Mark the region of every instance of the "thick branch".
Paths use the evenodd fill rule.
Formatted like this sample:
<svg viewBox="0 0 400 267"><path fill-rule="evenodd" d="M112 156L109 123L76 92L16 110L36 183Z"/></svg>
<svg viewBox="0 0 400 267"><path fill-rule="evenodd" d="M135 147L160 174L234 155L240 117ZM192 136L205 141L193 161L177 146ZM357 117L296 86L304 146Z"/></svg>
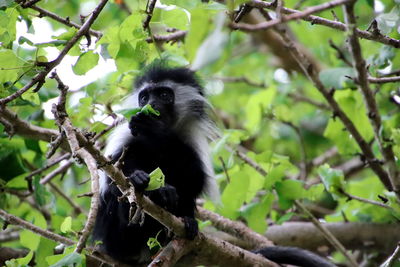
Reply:
<svg viewBox="0 0 400 267"><path fill-rule="evenodd" d="M0 118L8 122L12 126L15 133L26 138L45 141L50 142L53 136L57 136L59 134L58 131L37 126L31 124L26 121L20 119L17 114L5 107L0 105Z"/></svg>
<svg viewBox="0 0 400 267"><path fill-rule="evenodd" d="M400 239L400 225L396 224L379 224L359 223L348 222L344 223L324 223L324 225L346 248L354 250L359 249L365 250L366 249L383 251L388 252L394 249ZM317 251L319 247L327 246L331 247L331 246L320 232L312 223L304 222L287 222L281 225L273 225L269 227L265 235L270 240L278 245L299 247L315 251Z"/></svg>
<svg viewBox="0 0 400 267"><path fill-rule="evenodd" d="M170 241L155 258L148 266L149 267L165 267L174 266L175 264L178 260L192 249L194 244L186 239L177 238Z"/></svg>

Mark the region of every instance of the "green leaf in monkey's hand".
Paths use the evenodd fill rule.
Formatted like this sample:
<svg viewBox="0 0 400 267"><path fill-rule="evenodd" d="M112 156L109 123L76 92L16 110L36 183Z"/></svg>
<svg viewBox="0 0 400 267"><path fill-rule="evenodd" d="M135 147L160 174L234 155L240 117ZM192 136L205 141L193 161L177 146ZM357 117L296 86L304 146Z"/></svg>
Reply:
<svg viewBox="0 0 400 267"><path fill-rule="evenodd" d="M140 112L142 112L147 115L154 115L159 116L160 114L160 112L159 111L154 109L150 104L147 104L141 108L129 109L125 109L121 111L121 113L125 118L129 120L130 118Z"/></svg>
<svg viewBox="0 0 400 267"><path fill-rule="evenodd" d="M146 191L155 190L165 185L165 176L160 168L157 168L149 174L150 180L148 185L146 189L145 189Z"/></svg>

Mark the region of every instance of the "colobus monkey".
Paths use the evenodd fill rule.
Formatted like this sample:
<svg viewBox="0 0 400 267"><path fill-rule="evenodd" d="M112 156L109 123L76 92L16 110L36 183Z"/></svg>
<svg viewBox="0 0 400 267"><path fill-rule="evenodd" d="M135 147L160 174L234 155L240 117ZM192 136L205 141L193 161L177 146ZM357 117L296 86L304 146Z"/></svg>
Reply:
<svg viewBox="0 0 400 267"><path fill-rule="evenodd" d="M194 216L196 198L203 192L215 199L219 194L213 176L213 170L208 151L208 140L214 132L214 125L207 115L209 107L202 88L193 72L185 68L169 68L159 64L150 67L135 81L135 91L127 101L131 108L144 107L147 103L160 112L159 116L145 114L141 112L131 117L130 121L118 126L111 135L107 144L105 154L114 160L119 159L125 148L122 171L140 193L141 191L157 204L177 216L183 218L188 238L192 239L197 235L198 227ZM93 235L94 239L101 241L101 250L118 260L135 266L150 261L151 252L147 245L148 238L155 237L163 245L170 239L167 229L154 219L146 215L141 223L129 223L129 203L117 200L122 194L105 174L101 178L101 201ZM321 258L309 252L292 248L272 247L255 251L277 262L295 264L307 267L323 267L332 266ZM144 191L149 182L149 173L158 167L165 173L166 186L152 191Z"/></svg>
<svg viewBox="0 0 400 267"><path fill-rule="evenodd" d="M208 140L214 129L214 125L207 115L208 104L202 88L191 70L184 68L168 68L159 64L152 66L141 76L136 79L134 93L127 101L131 108L143 107L148 103L161 114L158 116L145 114L141 112L134 115L131 119L114 130L109 139L106 147L105 154L114 160L119 159L125 146L122 170L132 183L136 190L143 192L149 183L149 173L159 167L165 175L166 186L156 190L144 192L154 202L175 215L183 218L188 238L192 239L197 235L198 229L197 222L194 217L196 198L202 193L206 193L212 197L217 195L216 185L213 176L213 170L208 151ZM118 198L121 194L114 184L110 184L111 180L104 175L100 182L101 201L93 235L94 239L102 242L101 248L109 255L121 261L133 264L148 262L150 258L150 251L146 243L149 238L157 236L157 240L162 244L168 241L167 229L147 214L141 224L132 224L128 221L129 203L119 202Z"/></svg>

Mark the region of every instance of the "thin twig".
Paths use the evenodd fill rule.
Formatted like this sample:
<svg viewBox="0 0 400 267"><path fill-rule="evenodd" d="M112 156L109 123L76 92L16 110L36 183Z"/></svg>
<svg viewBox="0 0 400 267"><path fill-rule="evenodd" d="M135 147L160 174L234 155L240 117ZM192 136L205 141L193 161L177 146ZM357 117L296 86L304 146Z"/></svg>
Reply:
<svg viewBox="0 0 400 267"><path fill-rule="evenodd" d="M39 12L39 15L40 17L45 16L50 18L67 26L73 27L77 29L80 29L82 26L74 22L70 21L70 19L68 18L63 18L54 13L37 6L31 6L30 8ZM90 29L89 29L88 33L98 38L100 38L102 37L102 33L101 32Z"/></svg>
<svg viewBox="0 0 400 267"><path fill-rule="evenodd" d="M392 83L399 82L400 80L400 76L396 76L394 77L379 77L381 78L373 77L368 77L368 81L371 83L381 84L388 83Z"/></svg>
<svg viewBox="0 0 400 267"><path fill-rule="evenodd" d="M241 83L239 82L245 83L251 86L256 87L265 88L268 86L264 83L257 83L253 81L244 76L240 77L214 77L214 78L222 81L225 83Z"/></svg>
<svg viewBox="0 0 400 267"><path fill-rule="evenodd" d="M0 215L4 220L10 224L21 226L23 228L33 232L42 236L48 239L49 239L68 245L73 245L76 243L75 242L69 239L59 235L47 230L40 228L33 224L29 222L23 220L13 215L12 215L1 209L0 210Z"/></svg>
<svg viewBox="0 0 400 267"><path fill-rule="evenodd" d="M395 266L395 263L398 262L398 261L400 257L400 241L397 245L397 246L393 253L380 267L391 267Z"/></svg>
<svg viewBox="0 0 400 267"><path fill-rule="evenodd" d="M236 23L232 24L233 29L239 29L245 31L256 31L265 30L279 24L293 20L303 19L311 14L319 12L341 5L352 0L335 0L307 8L303 11L299 11L286 16L257 24L256 25ZM283 10L283 8L280 9Z"/></svg>
<svg viewBox="0 0 400 267"><path fill-rule="evenodd" d="M330 38L329 40L329 44L332 48L336 50L338 58L342 60L345 64L352 67L352 63L347 59L344 53L341 48L336 45Z"/></svg>
<svg viewBox="0 0 400 267"><path fill-rule="evenodd" d="M230 181L230 177L224 160L220 155L219 159L221 162L223 170L226 176L227 182L230 183L231 179Z"/></svg>
<svg viewBox="0 0 400 267"><path fill-rule="evenodd" d="M294 202L297 208L298 208L310 218L313 223L320 231L328 241L331 245L340 251L349 261L350 265L354 267L358 267L359 266L355 260L351 257L343 246L331 232L314 216L305 208L303 204L302 204L297 200L294 201Z"/></svg>
<svg viewBox="0 0 400 267"><path fill-rule="evenodd" d="M27 8L32 6L39 2L40 1L42 0L28 0L30 1L26 1L21 4L21 5L23 8Z"/></svg>
<svg viewBox="0 0 400 267"><path fill-rule="evenodd" d="M294 100L296 101L303 102L310 104L322 110L326 110L330 111L331 109L327 104L319 102L313 99L307 97L301 94L293 93L288 93L288 96Z"/></svg>
<svg viewBox="0 0 400 267"><path fill-rule="evenodd" d="M369 40L382 43L396 48L400 48L400 40L394 39L387 36L381 35L376 35L367 31L359 30L361 29L356 29L356 33L358 37ZM346 31L346 24L336 21L329 20L324 18L312 15L310 15L302 18L303 20L311 22L313 24L321 25L325 26L342 31ZM260 0L252 0L246 4L248 4L257 8L264 8L274 10L277 8L272 2L267 2ZM283 7L281 12L285 14L290 14L299 13L300 11L288 8Z"/></svg>
<svg viewBox="0 0 400 267"><path fill-rule="evenodd" d="M153 41L160 42L167 42L165 43L171 42L175 42L184 39L188 32L186 31L177 31L167 35L154 35L151 37L146 38L146 42L151 43L155 42Z"/></svg>
<svg viewBox="0 0 400 267"><path fill-rule="evenodd" d="M155 6L157 0L148 0L147 5L146 12L147 16L144 22L143 23L143 29L145 29L145 30L149 28L149 24L152 18L153 14L153 13Z"/></svg>
<svg viewBox="0 0 400 267"><path fill-rule="evenodd" d="M40 180L40 184L44 185L53 179L60 174L65 173L73 164L73 160L69 160L68 162L60 166L48 174L43 178Z"/></svg>
<svg viewBox="0 0 400 267"><path fill-rule="evenodd" d="M55 139L50 142L49 147L49 148L46 154L46 158L50 158L57 150L61 145L65 137L63 132L62 132L58 135L57 135Z"/></svg>
<svg viewBox="0 0 400 267"><path fill-rule="evenodd" d="M349 200L356 200L365 203L378 206L384 208L392 210L390 209L393 209L389 206L385 204L375 201L367 199L352 195L343 190L340 190L340 194L341 193L346 196Z"/></svg>
<svg viewBox="0 0 400 267"><path fill-rule="evenodd" d="M48 183L53 190L63 198L73 207L74 211L74 213L78 215L82 213L87 215L85 211L78 205L68 196L58 187L54 184L54 183L50 182Z"/></svg>

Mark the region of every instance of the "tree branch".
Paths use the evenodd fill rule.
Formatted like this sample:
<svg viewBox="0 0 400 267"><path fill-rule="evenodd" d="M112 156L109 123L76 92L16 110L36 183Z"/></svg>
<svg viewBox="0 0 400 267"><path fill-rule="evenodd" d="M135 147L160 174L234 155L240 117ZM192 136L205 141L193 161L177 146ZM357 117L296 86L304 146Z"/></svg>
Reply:
<svg viewBox="0 0 400 267"><path fill-rule="evenodd" d="M83 26L81 25L80 25L69 20L71 19L67 18L66 19L61 17L56 14L37 6L31 6L30 8L39 12L39 15L40 17L45 16L50 18L67 26L77 28L75 29L79 29ZM89 29L88 33L98 38L99 40L102 36L102 34L101 32L90 29Z"/></svg>
<svg viewBox="0 0 400 267"><path fill-rule="evenodd" d="M193 249L193 242L191 242L186 239L179 238L175 238L168 243L154 259L148 266L149 267L165 267L174 266L177 261L183 256L191 250Z"/></svg>
<svg viewBox="0 0 400 267"><path fill-rule="evenodd" d="M263 236L257 233L250 229L242 223L238 222L232 221L220 215L200 207L197 207L198 212L197 215L199 219L204 221L209 219L216 228L246 241L253 245L254 247L258 247L273 246L273 243Z"/></svg>
<svg viewBox="0 0 400 267"><path fill-rule="evenodd" d="M381 135L382 129L382 124L381 117L373 92L369 86L368 79L367 69L365 61L363 58L360 44L356 35L356 19L354 13L354 9L355 1L351 1L344 6L346 23L347 23L349 33L348 38L350 50L354 60L354 64L357 71L357 82L361 90L366 108L367 106L369 120L374 130L375 137L386 164L388 165L388 169L389 177L393 190L396 194L398 199L400 199L400 182L399 171L396 165L394 153L390 144L385 144Z"/></svg>
<svg viewBox="0 0 400 267"><path fill-rule="evenodd" d="M33 224L19 218L6 212L2 209L0 209L0 217L2 217L6 222L11 224L20 226L23 228L33 232L46 238L64 244L69 245L73 245L76 243L75 242L69 239L59 235L47 230L40 228Z"/></svg>
<svg viewBox="0 0 400 267"><path fill-rule="evenodd" d="M400 41L380 34L379 35L366 31L361 30L356 28L356 33L358 37L369 40L382 43L396 48L400 48ZM310 15L302 18L303 20L311 22L312 24L316 24L326 26L338 30L345 32L346 30L346 24L336 21L329 20L324 18L312 15ZM273 10L277 9L273 2L265 2L261 0L251 0L248 4L254 7L260 8L264 8ZM282 7L281 12L285 14L290 14L299 13L300 11L288 8Z"/></svg>
<svg viewBox="0 0 400 267"><path fill-rule="evenodd" d="M76 247L75 252L81 253L94 225L97 214L100 199L99 196L99 175L96 161L90 153L85 149L80 147L79 141L74 129L68 117L65 106L68 87L63 83L55 72L53 72L51 78L55 79L58 83L58 87L61 91L58 104L54 104L52 111L56 119L56 123L65 134L73 155L81 158L85 163L89 171L91 179L91 188L93 195L87 219Z"/></svg>
<svg viewBox="0 0 400 267"><path fill-rule="evenodd" d="M304 11L298 11L286 16L257 24L258 25L253 25L238 23L232 23L232 28L241 30L246 31L256 31L265 30L272 27L282 23L294 20L302 19L309 16L310 14L315 13L341 5L352 0L333 0L333 1L314 6L306 8ZM260 7L254 4L253 7Z"/></svg>

